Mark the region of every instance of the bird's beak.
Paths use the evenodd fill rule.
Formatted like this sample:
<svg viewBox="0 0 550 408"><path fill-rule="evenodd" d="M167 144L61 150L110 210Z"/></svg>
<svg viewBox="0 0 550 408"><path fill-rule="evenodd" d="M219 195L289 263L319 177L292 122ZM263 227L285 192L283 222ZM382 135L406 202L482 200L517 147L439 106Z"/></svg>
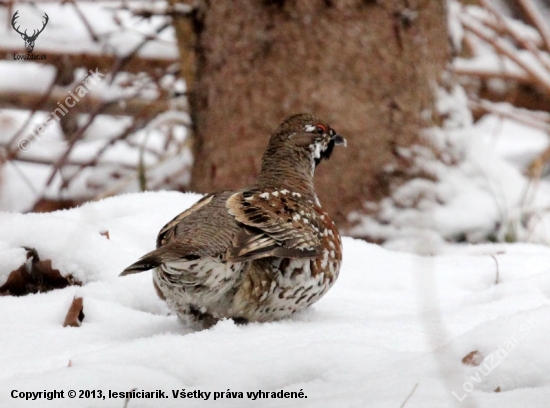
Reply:
<svg viewBox="0 0 550 408"><path fill-rule="evenodd" d="M334 143L334 145L340 145L347 146L347 142L345 138L338 134L334 134L331 138L331 139Z"/></svg>

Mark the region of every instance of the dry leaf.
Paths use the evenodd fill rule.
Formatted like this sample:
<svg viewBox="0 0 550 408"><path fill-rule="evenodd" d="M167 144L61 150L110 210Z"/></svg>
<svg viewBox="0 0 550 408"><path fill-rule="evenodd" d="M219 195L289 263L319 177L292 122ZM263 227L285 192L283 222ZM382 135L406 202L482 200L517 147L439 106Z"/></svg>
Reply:
<svg viewBox="0 0 550 408"><path fill-rule="evenodd" d="M63 276L58 269L53 269L51 260L40 260L38 253L34 248L25 248L27 251L27 259L25 263L15 270L10 273L7 280L0 288L0 294L5 295L22 296L32 293L45 292L56 289L64 288L70 285L79 285L81 284L70 275Z"/></svg>
<svg viewBox="0 0 550 408"><path fill-rule="evenodd" d="M484 359L483 355L478 351L476 350L471 352L464 357L462 359L462 363L466 365L473 366L479 366Z"/></svg>
<svg viewBox="0 0 550 408"><path fill-rule="evenodd" d="M32 209L33 212L51 212L60 210L65 209L73 208L77 206L80 202L73 200L63 200L61 199L57 200L53 200L42 198L35 203Z"/></svg>
<svg viewBox="0 0 550 408"><path fill-rule="evenodd" d="M81 324L84 318L83 307L83 297L74 297L70 307L65 318L63 325L64 328L68 326L73 327L80 327Z"/></svg>
<svg viewBox="0 0 550 408"><path fill-rule="evenodd" d="M495 392L501 392L501 389L499 385L494 391Z"/></svg>
<svg viewBox="0 0 550 408"><path fill-rule="evenodd" d="M109 231L108 230L100 232L100 235L104 236L108 239L110 240L110 238Z"/></svg>

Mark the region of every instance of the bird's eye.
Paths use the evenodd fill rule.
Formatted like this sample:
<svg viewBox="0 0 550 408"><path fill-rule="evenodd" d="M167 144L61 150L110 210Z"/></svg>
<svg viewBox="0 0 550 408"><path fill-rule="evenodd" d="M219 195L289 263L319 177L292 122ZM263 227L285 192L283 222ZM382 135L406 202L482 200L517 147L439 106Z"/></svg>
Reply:
<svg viewBox="0 0 550 408"><path fill-rule="evenodd" d="M320 124L317 124L315 127L315 132L319 134L322 134L326 133L326 127Z"/></svg>

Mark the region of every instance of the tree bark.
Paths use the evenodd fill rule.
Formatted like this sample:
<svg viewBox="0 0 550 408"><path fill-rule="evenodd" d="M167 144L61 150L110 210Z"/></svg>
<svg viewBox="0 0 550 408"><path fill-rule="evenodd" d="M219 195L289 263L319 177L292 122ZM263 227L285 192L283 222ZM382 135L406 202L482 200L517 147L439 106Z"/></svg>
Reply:
<svg viewBox="0 0 550 408"><path fill-rule="evenodd" d="M409 163L396 153L399 147L407 147L417 143L419 130L438 122L433 99L434 87L448 60L449 50L444 1L422 0L339 0L217 1L205 1L203 19L197 27L197 69L191 102L196 138L191 188L199 192L241 188L253 182L258 173L262 154L272 131L288 115L307 111L329 122L334 129L347 138L349 148L337 150L329 162L321 164L316 172L316 190L322 204L343 230L350 226L347 216L352 211L368 212L365 202L376 202L390 194L392 186L404 181Z"/></svg>

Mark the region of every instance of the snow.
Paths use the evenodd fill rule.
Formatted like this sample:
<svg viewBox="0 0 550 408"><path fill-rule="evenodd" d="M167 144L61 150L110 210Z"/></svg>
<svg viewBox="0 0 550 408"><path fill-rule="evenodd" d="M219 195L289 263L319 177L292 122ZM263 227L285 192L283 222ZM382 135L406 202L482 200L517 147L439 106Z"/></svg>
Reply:
<svg viewBox="0 0 550 408"><path fill-rule="evenodd" d="M129 407L188 406L293 406L316 407L351 406L398 407L416 385L407 407L454 407L462 397L464 406L493 407L544 406L550 387L550 355L544 350L550 339L550 272L550 248L531 244L445 245L441 255L428 257L391 251L359 240L344 238L344 261L338 282L317 304L285 321L237 326L231 321L222 321L211 329L195 333L178 321L154 292L150 272L122 278L117 277L121 270L153 247L157 231L173 217L201 197L191 193L161 192L129 194L89 203L75 209L45 214L0 214L0 283L26 259L22 246L35 247L42 259L52 259L53 267L82 281L83 285L22 297L0 296L0 361L0 406L67 407L123 407L120 399L83 400L67 398L68 390L95 390L124 392L136 388L147 391L164 390L168 399L131 399ZM74 296L83 296L85 317L80 328L62 328L65 315ZM27 392L65 390L65 399L27 401L10 397L12 390ZM264 399L253 401L245 393L259 391L303 391L307 399ZM172 390L212 392L208 400L172 398ZM487 360L477 367L462 364L461 359L474 350ZM243 392L243 399L213 399L215 392L227 392ZM109 231L110 240L99 233ZM491 392L499 386L502 392Z"/></svg>
<svg viewBox="0 0 550 408"><path fill-rule="evenodd" d="M549 144L547 132L521 123L503 115L488 114L475 124L468 108L466 94L461 86L456 85L449 90L440 89L437 100L439 113L446 117L444 125L425 130L423 137L424 145L399 150L399 154L414 163L411 172L421 175L394 188L390 196L377 203L364 203L365 208L378 210L375 215L365 215L358 211L350 214L349 219L356 225L347 232L353 236L366 236L383 241L386 248L429 255L439 253L443 250L446 241L463 241L474 243L493 241L550 243L550 218L547 210L550 206L550 183L546 180L531 181L525 174L531 162L545 151ZM532 123L542 123L547 118L541 113L531 113ZM509 104L496 104L504 114L512 110Z"/></svg>
<svg viewBox="0 0 550 408"><path fill-rule="evenodd" d="M46 93L49 85L55 77L56 71L54 67L27 61L0 61L0 89L4 92L29 92ZM26 80L20 80L14 81L13 76L14 72Z"/></svg>
<svg viewBox="0 0 550 408"><path fill-rule="evenodd" d="M546 132L518 122L513 120L505 119L496 115L485 115L477 124L476 128L480 131L484 143L492 149L498 155L521 170L527 170L531 162L542 152L550 146L550 141Z"/></svg>

